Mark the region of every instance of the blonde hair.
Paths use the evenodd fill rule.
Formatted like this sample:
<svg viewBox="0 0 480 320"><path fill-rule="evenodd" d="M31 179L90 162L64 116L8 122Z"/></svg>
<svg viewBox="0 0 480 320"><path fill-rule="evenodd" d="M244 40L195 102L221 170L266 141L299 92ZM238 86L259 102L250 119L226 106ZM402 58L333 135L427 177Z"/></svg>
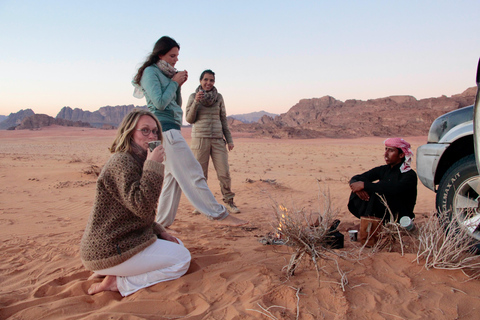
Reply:
<svg viewBox="0 0 480 320"><path fill-rule="evenodd" d="M157 118L150 112L146 110L142 109L134 109L128 114L124 117L119 127L118 128L116 136L109 150L111 153L124 152L128 152L132 151L132 147L133 137L134 131L140 118L145 115L150 116L156 122L158 130L158 140L163 141L163 138L161 130L161 125Z"/></svg>

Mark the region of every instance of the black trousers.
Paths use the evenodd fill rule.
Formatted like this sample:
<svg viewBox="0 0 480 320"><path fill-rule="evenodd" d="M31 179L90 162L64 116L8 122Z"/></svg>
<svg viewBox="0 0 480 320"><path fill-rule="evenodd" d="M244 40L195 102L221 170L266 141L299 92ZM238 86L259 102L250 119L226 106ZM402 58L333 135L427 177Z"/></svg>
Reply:
<svg viewBox="0 0 480 320"><path fill-rule="evenodd" d="M348 208L351 213L358 218L364 216L377 217L382 219L386 216L388 221L389 214L388 210L384 205L381 200L376 194L370 195L369 201L365 201L359 198L356 193L351 192L348 204ZM395 217L396 220L399 217Z"/></svg>

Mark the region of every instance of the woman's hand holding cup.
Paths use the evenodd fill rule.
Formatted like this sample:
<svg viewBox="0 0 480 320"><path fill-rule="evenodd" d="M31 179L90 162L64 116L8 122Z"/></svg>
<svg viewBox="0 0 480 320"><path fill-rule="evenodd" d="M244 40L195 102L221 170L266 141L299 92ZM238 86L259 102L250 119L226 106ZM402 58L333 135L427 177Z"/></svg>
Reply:
<svg viewBox="0 0 480 320"><path fill-rule="evenodd" d="M177 82L180 86L188 80L188 72L186 71L180 71L176 73L172 78L173 81Z"/></svg>
<svg viewBox="0 0 480 320"><path fill-rule="evenodd" d="M200 90L196 93L195 100L195 101L199 102L202 98L203 100L204 94L205 96L205 92L204 90Z"/></svg>
<svg viewBox="0 0 480 320"><path fill-rule="evenodd" d="M152 150L148 149L147 154L147 160L151 160L162 163L164 161L165 157L165 153L164 149L162 145L159 145L151 151Z"/></svg>

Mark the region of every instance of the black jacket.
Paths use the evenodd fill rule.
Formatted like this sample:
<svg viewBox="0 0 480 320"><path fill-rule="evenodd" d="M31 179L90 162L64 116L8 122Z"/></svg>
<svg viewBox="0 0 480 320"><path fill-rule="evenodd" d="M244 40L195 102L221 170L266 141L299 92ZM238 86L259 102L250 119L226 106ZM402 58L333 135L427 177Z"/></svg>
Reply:
<svg viewBox="0 0 480 320"><path fill-rule="evenodd" d="M417 176L414 170L410 170L401 174L400 168L401 164L392 167L388 165L379 166L361 174L355 176L350 180L350 184L357 181L364 181L364 190L370 194L370 201L379 199L375 193L385 196L388 205L393 214L398 218L404 216L414 217L413 210L416 204L417 190Z"/></svg>

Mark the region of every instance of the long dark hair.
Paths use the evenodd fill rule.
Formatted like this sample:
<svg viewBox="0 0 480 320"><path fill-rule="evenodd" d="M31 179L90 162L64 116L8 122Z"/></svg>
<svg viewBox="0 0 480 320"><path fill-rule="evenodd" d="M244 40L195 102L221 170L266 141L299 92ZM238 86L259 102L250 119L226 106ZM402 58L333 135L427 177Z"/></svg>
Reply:
<svg viewBox="0 0 480 320"><path fill-rule="evenodd" d="M156 42L152 52L147 59L139 69L134 79L134 83L140 85L140 81L142 77L144 70L149 66L155 64L160 60L159 56L167 54L172 48L176 47L180 50L180 45L172 38L167 36L163 36Z"/></svg>

